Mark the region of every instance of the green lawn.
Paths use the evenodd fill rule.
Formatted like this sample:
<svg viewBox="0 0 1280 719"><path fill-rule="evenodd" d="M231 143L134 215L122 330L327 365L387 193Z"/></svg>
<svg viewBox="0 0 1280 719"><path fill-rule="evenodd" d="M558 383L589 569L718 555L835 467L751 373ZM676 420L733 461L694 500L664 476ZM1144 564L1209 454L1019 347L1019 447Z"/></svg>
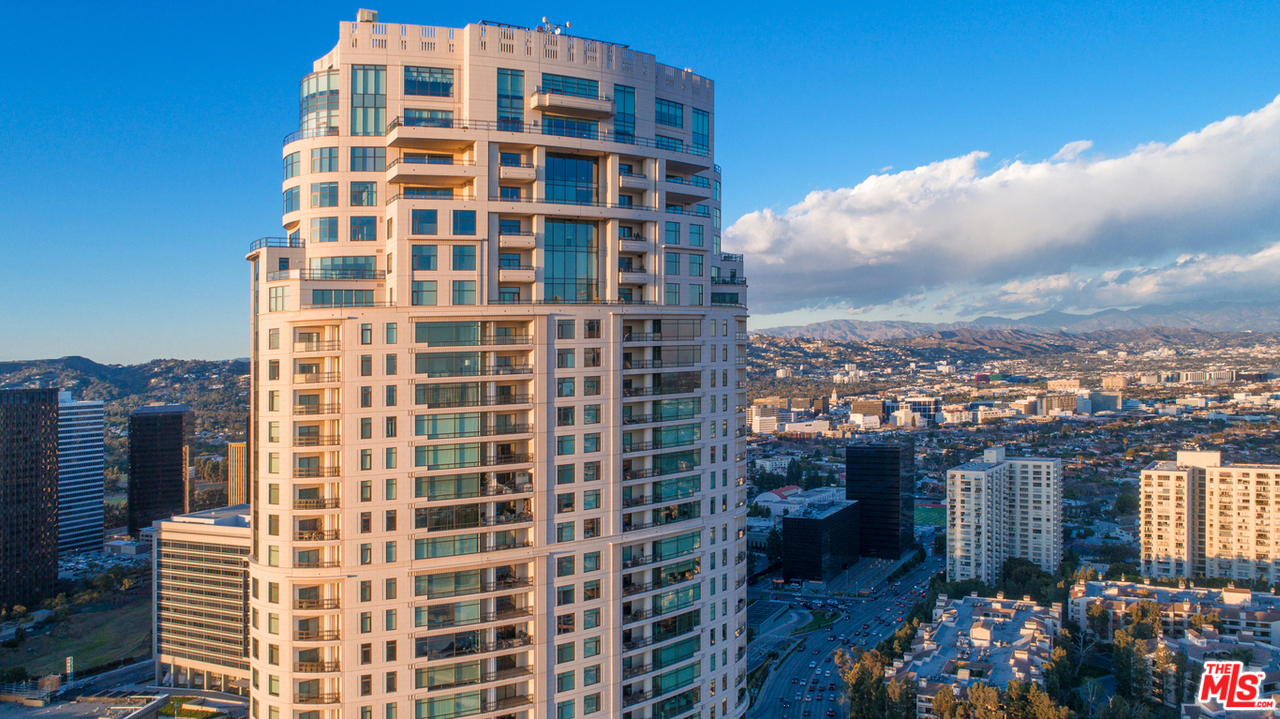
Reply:
<svg viewBox="0 0 1280 719"><path fill-rule="evenodd" d="M74 656L76 668L84 669L128 656L134 656L149 652L151 640L151 617L150 596L148 595L119 605L109 610L71 615L63 621L54 626L51 633L30 638L15 649L0 648L0 670L23 665L32 676L64 671L66 656Z"/></svg>
<svg viewBox="0 0 1280 719"><path fill-rule="evenodd" d="M946 523L946 510L942 508L921 508L917 507L914 511L914 521L918 525L944 526Z"/></svg>
<svg viewBox="0 0 1280 719"><path fill-rule="evenodd" d="M820 629L833 624L842 614L842 612L826 610L814 610L810 621L793 632L793 636Z"/></svg>

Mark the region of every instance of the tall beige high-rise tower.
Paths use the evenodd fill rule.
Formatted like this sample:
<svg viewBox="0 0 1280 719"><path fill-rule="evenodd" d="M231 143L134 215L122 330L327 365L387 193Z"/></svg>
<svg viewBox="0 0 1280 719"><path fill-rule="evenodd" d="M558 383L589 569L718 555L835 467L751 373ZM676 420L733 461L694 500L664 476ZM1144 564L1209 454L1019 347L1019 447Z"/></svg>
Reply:
<svg viewBox="0 0 1280 719"><path fill-rule="evenodd" d="M259 240L251 248L253 306L252 551L249 563L251 713L257 719L421 719L471 716L569 719L594 715L635 719L736 718L745 714L745 413L746 295L741 256L720 253L720 171L714 163L714 83L625 46L539 29L479 23L459 29L382 23L363 10L358 21L340 24L337 44L301 82L300 128L284 141L284 238Z"/></svg>

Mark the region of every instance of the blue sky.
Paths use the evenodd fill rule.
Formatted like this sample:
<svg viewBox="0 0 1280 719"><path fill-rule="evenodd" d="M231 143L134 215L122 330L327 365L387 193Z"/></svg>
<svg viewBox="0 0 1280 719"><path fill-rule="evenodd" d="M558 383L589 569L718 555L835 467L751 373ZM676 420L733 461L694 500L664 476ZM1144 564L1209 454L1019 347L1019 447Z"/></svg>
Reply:
<svg viewBox="0 0 1280 719"><path fill-rule="evenodd" d="M763 261L747 263L758 326L840 316L952 319L990 312L1082 309L1106 299L1134 301L1114 289L1135 276L1184 271L1188 256L1238 270L1257 262L1275 225L1273 178L1242 165L1212 166L1204 174L1265 188L1242 213L1252 220L1201 249L1189 238L1100 258L1092 267L1065 259L1043 270L1011 262L1002 271L863 292L857 276L816 296L783 297L781 266L800 253L820 266L827 253L864 257L864 248L826 220L862 226L874 220L875 189L902 200L901 187L927 167L967 178L963 187L949 186L931 228L958 221L974 255L986 253L979 231L954 219L956 202L995 190L978 182L1019 162L1045 171L1064 195L1147 142L1170 143L1221 120L1267 108L1280 92L1277 6L1266 3L874 3L812 4L558 4L532 9L528 3L463 4L377 3L383 21L457 26L484 19L532 26L542 14L573 22L574 34L623 42L717 81L717 161L724 167L726 224L755 212L726 235L726 250L759 249ZM5 41L16 84L0 113L0 201L8 272L0 331L0 360L80 355L104 362L137 362L157 357L224 358L248 354L247 245L254 238L279 234L280 140L297 125L297 81L337 40L337 22L354 19L356 5L316 2L305 4L50 4ZM1155 206L1125 237L1181 226ZM1052 238L1014 235L995 245L1001 256ZM1085 139L1092 147L1047 163L1066 144ZM1037 204L1020 196L992 198L987 211L998 214L1007 202ZM1202 148L1207 157L1244 152L1238 144ZM1245 147L1269 168L1272 146ZM1247 135L1272 137L1268 114ZM842 189L846 192L803 203L809 192ZM1203 214L1228 213L1221 198ZM1130 159L1129 179L1148 171ZM1105 224L1126 212L1126 204L1098 221Z"/></svg>

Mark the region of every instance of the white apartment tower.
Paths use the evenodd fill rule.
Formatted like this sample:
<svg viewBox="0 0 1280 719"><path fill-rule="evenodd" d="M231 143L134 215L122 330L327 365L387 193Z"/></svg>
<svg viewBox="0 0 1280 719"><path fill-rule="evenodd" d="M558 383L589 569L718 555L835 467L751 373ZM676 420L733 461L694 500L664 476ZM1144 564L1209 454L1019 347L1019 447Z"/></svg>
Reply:
<svg viewBox="0 0 1280 719"><path fill-rule="evenodd" d="M59 469L58 516L59 554L102 550L104 539L104 478L105 466L104 403L100 401L73 401L70 391L60 391L59 396Z"/></svg>
<svg viewBox="0 0 1280 719"><path fill-rule="evenodd" d="M1154 461L1141 474L1142 518L1142 574L1156 578L1208 576L1242 580L1280 581L1280 520L1272 511L1280 502L1280 465L1223 464L1220 452L1183 452L1178 452L1175 461Z"/></svg>
<svg viewBox="0 0 1280 719"><path fill-rule="evenodd" d="M1047 572L1056 572L1062 560L1062 484L1061 459L1007 456L1002 446L984 451L983 460L965 463L948 471L947 575L949 580L979 579L987 583L998 582L1005 559L1016 557L1031 561Z"/></svg>
<svg viewBox="0 0 1280 719"><path fill-rule="evenodd" d="M251 715L257 719L443 719L447 717L733 719L745 714L745 425L746 291L741 256L720 252L720 171L714 160L714 83L622 45L570 36L552 25L533 29L484 23L452 28L380 23L370 10L340 25L338 43L301 82L300 128L284 144L284 238L259 240L251 246L253 301L252 551L249 560Z"/></svg>

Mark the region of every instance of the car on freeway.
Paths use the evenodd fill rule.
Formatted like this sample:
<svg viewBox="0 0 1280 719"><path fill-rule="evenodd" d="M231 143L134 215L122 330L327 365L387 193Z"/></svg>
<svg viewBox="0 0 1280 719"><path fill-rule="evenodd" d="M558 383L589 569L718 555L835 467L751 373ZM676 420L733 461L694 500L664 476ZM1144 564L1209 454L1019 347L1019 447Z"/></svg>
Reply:
<svg viewBox="0 0 1280 719"><path fill-rule="evenodd" d="M811 668L815 668L817 666L817 662L816 661L811 661L809 664L810 669Z"/></svg>

